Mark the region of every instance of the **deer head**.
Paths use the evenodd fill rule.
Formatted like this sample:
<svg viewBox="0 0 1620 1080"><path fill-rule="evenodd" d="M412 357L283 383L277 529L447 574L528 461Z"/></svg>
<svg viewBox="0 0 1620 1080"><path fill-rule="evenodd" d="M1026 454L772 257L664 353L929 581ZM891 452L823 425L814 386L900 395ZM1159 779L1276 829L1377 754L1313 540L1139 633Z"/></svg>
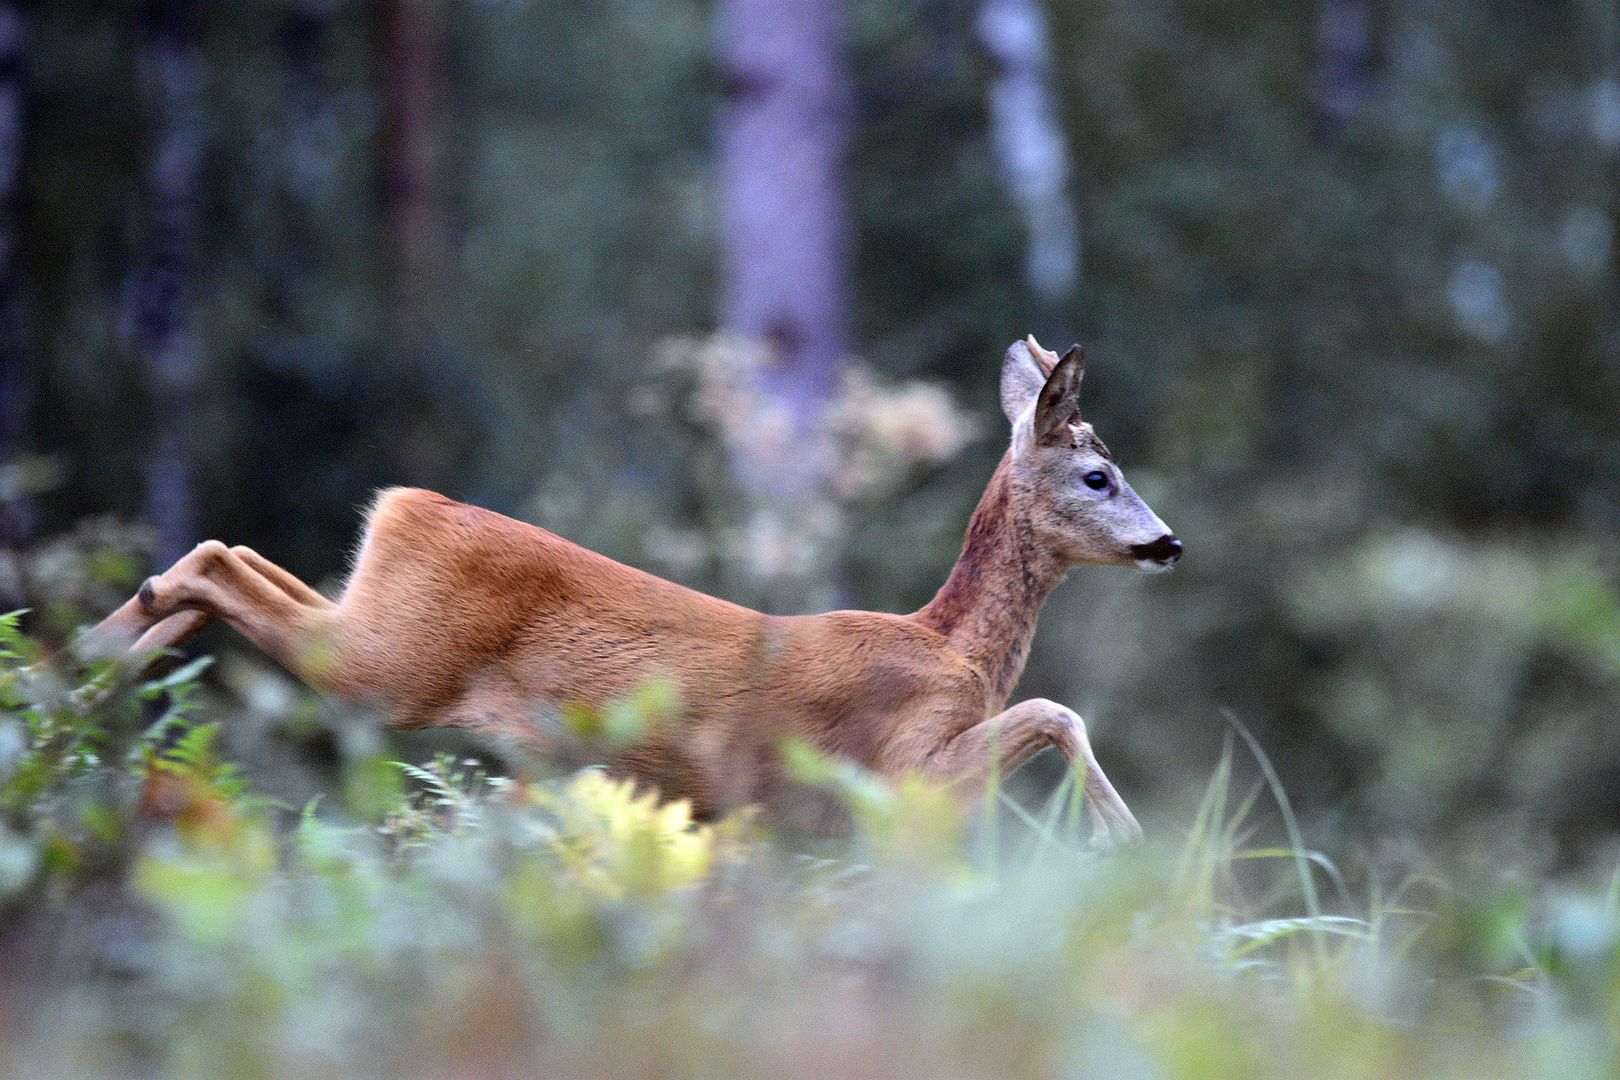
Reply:
<svg viewBox="0 0 1620 1080"><path fill-rule="evenodd" d="M1076 344L1061 358L1029 337L1013 344L1004 357L1000 383L1002 407L1013 427L1009 482L1015 512L1029 523L1039 541L1068 563L1119 565L1154 571L1167 569L1180 558L1183 545L1129 485L1104 444L1080 417L1079 392L1084 369L1084 351Z"/></svg>

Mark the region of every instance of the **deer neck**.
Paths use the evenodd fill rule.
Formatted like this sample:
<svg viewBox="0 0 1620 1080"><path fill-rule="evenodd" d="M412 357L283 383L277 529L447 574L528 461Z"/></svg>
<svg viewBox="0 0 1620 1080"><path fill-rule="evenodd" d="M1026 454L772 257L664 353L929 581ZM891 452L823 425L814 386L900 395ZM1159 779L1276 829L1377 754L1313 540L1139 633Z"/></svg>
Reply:
<svg viewBox="0 0 1620 1080"><path fill-rule="evenodd" d="M1028 520L1015 511L1011 497L1010 454L1001 461L972 517L961 553L948 579L933 599L914 616L918 622L939 632L987 678L995 710L1002 707L1022 672L1032 641L1041 604L1066 573L1066 565L1038 543Z"/></svg>

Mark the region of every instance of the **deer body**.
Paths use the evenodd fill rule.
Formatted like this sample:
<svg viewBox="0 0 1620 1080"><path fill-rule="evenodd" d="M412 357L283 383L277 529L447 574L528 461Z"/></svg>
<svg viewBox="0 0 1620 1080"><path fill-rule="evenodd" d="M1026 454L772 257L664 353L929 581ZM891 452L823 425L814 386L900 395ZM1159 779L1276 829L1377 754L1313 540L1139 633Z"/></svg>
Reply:
<svg viewBox="0 0 1620 1080"><path fill-rule="evenodd" d="M537 709L564 701L596 706L623 696L651 678L670 681L681 711L679 739L633 749L625 767L705 811L751 797L734 766L781 736L797 736L885 773L925 764L892 734L922 725L935 728L984 718L988 692L939 635L902 616L854 611L791 617L770 616L705 595L606 558L536 527L424 491L393 489L378 498L352 578L340 602L314 613L305 634L327 669L308 677L345 697L382 702L400 726L452 723L526 741L535 739Z"/></svg>
<svg viewBox="0 0 1620 1080"><path fill-rule="evenodd" d="M1003 711L1027 655L1040 603L1074 561L1168 564L1180 546L1120 479L1117 486L1134 504L1131 534L1092 522L1108 546L1083 560L1053 541L1030 461L1053 446L1043 421L1095 442L1077 423L1078 354L1058 360L1030 340L1011 349L1003 371L1003 404L1017 407L1014 441L981 500L952 576L931 603L910 616L851 610L804 616L770 616L674 584L587 550L545 530L426 491L394 488L377 497L344 594L331 601L251 550L208 541L144 587L97 630L144 653L176 644L214 617L222 617L307 683L347 698L380 704L397 727L455 725L545 748L538 712L565 703L601 705L656 677L673 685L680 719L624 752L612 765L707 814L765 797L774 780L774 747L790 735L888 776L923 772L973 794L991 771L1007 771L1047 745L1055 745L1082 771L1088 807L1099 832L1132 834L1136 824L1091 754L1079 716L1040 699ZM1098 442L1083 463L1107 464ZM1044 390L1061 377L1068 397Z"/></svg>

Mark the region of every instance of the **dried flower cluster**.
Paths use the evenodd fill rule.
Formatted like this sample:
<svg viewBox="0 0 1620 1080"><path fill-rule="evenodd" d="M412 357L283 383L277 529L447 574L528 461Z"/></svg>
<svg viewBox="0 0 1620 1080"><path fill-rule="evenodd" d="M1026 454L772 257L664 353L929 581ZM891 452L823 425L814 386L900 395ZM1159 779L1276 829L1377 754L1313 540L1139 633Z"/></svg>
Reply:
<svg viewBox="0 0 1620 1080"><path fill-rule="evenodd" d="M651 382L634 399L640 412L680 423L720 447L736 482L727 499L740 508L714 536L664 529L646 538L647 556L678 572L696 566L706 549L784 603L834 600L829 588L848 534L851 508L860 503L890 495L956 457L977 435L976 424L944 388L917 381L890 382L855 360L848 363L833 393L824 401L795 400L771 385L777 358L768 346L726 335L667 339L658 350Z"/></svg>

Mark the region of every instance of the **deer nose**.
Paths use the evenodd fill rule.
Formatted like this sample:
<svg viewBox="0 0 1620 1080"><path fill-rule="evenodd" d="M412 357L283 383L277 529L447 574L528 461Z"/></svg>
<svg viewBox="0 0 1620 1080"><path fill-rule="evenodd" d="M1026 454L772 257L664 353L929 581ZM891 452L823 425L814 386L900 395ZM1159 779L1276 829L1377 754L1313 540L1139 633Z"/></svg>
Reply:
<svg viewBox="0 0 1620 1080"><path fill-rule="evenodd" d="M1134 545L1130 549L1132 556L1138 559L1148 560L1167 565L1178 561L1183 551L1183 543L1172 534L1165 534L1151 543Z"/></svg>

